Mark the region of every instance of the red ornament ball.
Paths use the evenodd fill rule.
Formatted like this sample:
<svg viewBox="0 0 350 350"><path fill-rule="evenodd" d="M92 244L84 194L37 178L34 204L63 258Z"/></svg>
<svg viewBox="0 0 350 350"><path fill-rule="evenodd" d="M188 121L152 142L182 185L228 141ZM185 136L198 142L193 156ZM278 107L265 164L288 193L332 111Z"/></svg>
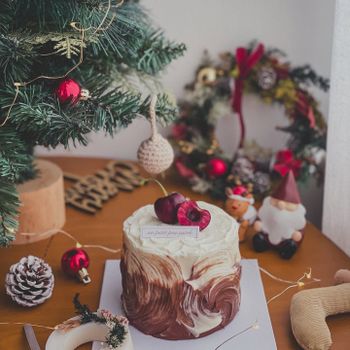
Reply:
<svg viewBox="0 0 350 350"><path fill-rule="evenodd" d="M211 177L219 177L224 175L227 173L228 169L227 163L223 160L219 158L213 158L209 160L206 167L207 174Z"/></svg>
<svg viewBox="0 0 350 350"><path fill-rule="evenodd" d="M61 103L68 103L75 104L80 99L81 93L81 89L80 85L74 80L69 78L68 79L62 80L58 86L56 90L56 94L58 98Z"/></svg>
<svg viewBox="0 0 350 350"><path fill-rule="evenodd" d="M64 273L69 276L78 278L82 282L86 284L91 282L91 280L87 270L90 260L88 255L86 251L80 248L72 248L64 253L61 259L61 267Z"/></svg>

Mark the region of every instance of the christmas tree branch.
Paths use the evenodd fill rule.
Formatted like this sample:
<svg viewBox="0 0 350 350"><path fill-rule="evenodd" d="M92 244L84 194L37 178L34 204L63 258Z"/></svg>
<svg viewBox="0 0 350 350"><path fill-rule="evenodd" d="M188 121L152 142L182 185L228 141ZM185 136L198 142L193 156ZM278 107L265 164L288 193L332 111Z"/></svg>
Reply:
<svg viewBox="0 0 350 350"><path fill-rule="evenodd" d="M19 37L10 35L6 36L0 33L0 80L9 84L13 85L14 82L19 81L24 81L30 77L31 68L35 59L36 51L34 47L25 40L27 36L23 34Z"/></svg>
<svg viewBox="0 0 350 350"><path fill-rule="evenodd" d="M67 148L71 140L73 144L80 143L86 146L88 142L86 135L92 131L102 130L111 135L121 128L129 125L136 116L143 115L147 117L150 102L150 98L143 99L141 95L127 92L118 87L106 92L104 85L100 80L100 84L95 84L96 89L91 99L74 104L61 105L52 92L45 89L40 85L31 85L20 90L19 96L11 112L10 123L15 124L18 131L28 140L32 139L37 141L33 145L42 145L48 147L55 147L60 144ZM169 122L175 118L177 110L166 95L159 95L156 111L159 118L163 123ZM4 98L5 105L10 105L12 94L9 90L6 98ZM91 85L87 81L87 86Z"/></svg>
<svg viewBox="0 0 350 350"><path fill-rule="evenodd" d="M14 6L13 1L7 0L2 0L0 3L0 34L6 33L8 31L12 18L13 8Z"/></svg>
<svg viewBox="0 0 350 350"><path fill-rule="evenodd" d="M14 239L16 231L18 227L17 219L19 200L14 183L19 183L26 179L33 178L36 173L36 171L33 165L33 157L29 147L21 138L18 132L9 127L2 127L0 130L0 246L7 245Z"/></svg>
<svg viewBox="0 0 350 350"><path fill-rule="evenodd" d="M173 60L183 55L187 47L183 44L175 44L167 40L165 40L162 33L158 31L152 31L148 32L146 36L142 46L138 51L137 67L138 69L151 75L157 74L158 72L162 70Z"/></svg>
<svg viewBox="0 0 350 350"><path fill-rule="evenodd" d="M19 199L14 185L5 179L0 177L0 246L7 246L15 237L15 233L18 228L17 215L18 213Z"/></svg>
<svg viewBox="0 0 350 350"><path fill-rule="evenodd" d="M54 4L48 3L43 6L40 1L32 1L28 2L21 0L14 20L18 21L18 27L4 39L19 41L28 48L33 47L43 55L58 56L63 55L70 59L79 54L81 44L85 47L85 57L113 56L116 62L122 63L151 75L158 73L174 59L182 55L186 48L184 44L176 44L165 39L161 32L152 28L147 14L139 5L132 2L128 2L108 14L106 20L109 25L101 31L94 30L101 22L105 15L106 6L101 6L100 2L58 1ZM79 28L85 28L84 42L81 42L81 33L71 26L71 22L77 22ZM33 24L39 24L40 31L33 32L29 30ZM14 67L22 61L18 60L13 62ZM24 25L30 32L21 31ZM46 18L48 13L54 18L50 19ZM21 72L21 65L16 68Z"/></svg>
<svg viewBox="0 0 350 350"><path fill-rule="evenodd" d="M23 180L32 178L35 176L36 172L32 164L33 164L32 147L23 140L18 132L9 127L2 127L0 130L0 178L4 178L11 182L21 183Z"/></svg>

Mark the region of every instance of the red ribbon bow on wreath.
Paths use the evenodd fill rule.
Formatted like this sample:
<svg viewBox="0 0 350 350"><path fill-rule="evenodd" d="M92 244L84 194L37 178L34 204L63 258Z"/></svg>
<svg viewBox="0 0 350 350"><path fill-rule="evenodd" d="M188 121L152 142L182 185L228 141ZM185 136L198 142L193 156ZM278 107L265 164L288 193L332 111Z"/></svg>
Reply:
<svg viewBox="0 0 350 350"><path fill-rule="evenodd" d="M302 161L298 159L294 158L294 156L293 152L289 149L283 149L285 150L280 150L276 155L276 161L274 165L273 166L273 170L280 174L282 177L286 176L289 171L292 170L294 174L295 177L298 177L300 169L302 165Z"/></svg>
<svg viewBox="0 0 350 350"><path fill-rule="evenodd" d="M236 53L236 62L238 70L238 74L235 80L235 84L233 96L232 101L232 107L234 112L238 113L239 117L241 132L239 147L243 147L245 136L245 126L242 111L242 100L244 84L244 80L248 77L248 75L251 70L258 62L264 54L264 45L260 43L249 55L246 48L242 47L237 48Z"/></svg>

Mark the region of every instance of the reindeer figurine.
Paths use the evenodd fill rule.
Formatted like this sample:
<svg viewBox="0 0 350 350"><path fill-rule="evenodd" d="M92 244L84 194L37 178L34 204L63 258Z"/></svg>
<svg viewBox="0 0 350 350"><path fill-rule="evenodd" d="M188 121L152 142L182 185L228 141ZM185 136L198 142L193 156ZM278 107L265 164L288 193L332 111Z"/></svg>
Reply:
<svg viewBox="0 0 350 350"><path fill-rule="evenodd" d="M246 233L249 225L253 224L256 218L257 212L253 205L254 204L254 200L253 196L248 190L245 186L240 185L233 188L226 188L226 194L227 198L225 202L225 209L227 213L237 220L240 225L239 230L239 241L242 242L245 240Z"/></svg>

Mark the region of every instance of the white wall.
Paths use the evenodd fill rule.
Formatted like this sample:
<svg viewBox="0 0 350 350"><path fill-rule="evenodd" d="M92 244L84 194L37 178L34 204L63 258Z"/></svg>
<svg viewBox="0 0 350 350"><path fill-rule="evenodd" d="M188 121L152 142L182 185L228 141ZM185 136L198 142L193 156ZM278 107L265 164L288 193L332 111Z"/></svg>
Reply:
<svg viewBox="0 0 350 350"><path fill-rule="evenodd" d="M330 123L328 137L328 158L326 172L326 179L324 209L323 228L325 234L329 237L342 249L350 256L349 214L350 210L350 178L349 174L350 164L350 142L349 135L350 121L349 117L350 111L350 101L349 97L350 85L350 29L349 25L350 7L350 2L347 0L337 0L335 20L334 42L332 60L332 88L330 96L330 115L329 119Z"/></svg>
<svg viewBox="0 0 350 350"><path fill-rule="evenodd" d="M233 50L240 45L244 45L253 39L257 39L269 46L277 47L285 51L293 64L310 63L321 74L329 77L333 26L334 4L333 0L176 0L143 0L144 6L149 9L156 23L165 30L169 38L185 42L188 47L187 54L172 64L162 79L164 84L178 96L183 95L183 85L194 78L194 71L200 61L204 49L209 49L213 56L222 51ZM71 150L67 153L77 155L128 158L134 159L139 142L148 136L148 127L144 120L137 120L126 130L121 131L114 140L101 134L90 136L91 142L88 147ZM244 112L247 123L247 138L254 138L264 146L279 149L283 144L286 135L273 130L273 126L286 124L283 111L263 105L259 100L248 96L244 102ZM320 224L322 205L322 191L312 188L302 189L305 203L309 211L309 219ZM221 128L227 130L232 127L232 137L226 137L225 147L229 150L237 143L238 128L233 118L226 118L227 127ZM321 102L321 109L326 115L328 110L328 94L317 92L317 96ZM63 150L57 149L49 154L61 154ZM47 153L46 150L38 149L39 154Z"/></svg>

